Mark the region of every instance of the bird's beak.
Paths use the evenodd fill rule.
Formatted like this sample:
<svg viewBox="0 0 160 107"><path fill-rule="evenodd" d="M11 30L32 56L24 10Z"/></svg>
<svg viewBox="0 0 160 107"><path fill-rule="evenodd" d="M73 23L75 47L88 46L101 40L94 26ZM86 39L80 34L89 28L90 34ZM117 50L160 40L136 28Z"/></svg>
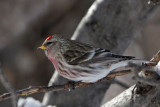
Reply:
<svg viewBox="0 0 160 107"><path fill-rule="evenodd" d="M43 49L43 50L47 48L47 47L43 45L37 48Z"/></svg>

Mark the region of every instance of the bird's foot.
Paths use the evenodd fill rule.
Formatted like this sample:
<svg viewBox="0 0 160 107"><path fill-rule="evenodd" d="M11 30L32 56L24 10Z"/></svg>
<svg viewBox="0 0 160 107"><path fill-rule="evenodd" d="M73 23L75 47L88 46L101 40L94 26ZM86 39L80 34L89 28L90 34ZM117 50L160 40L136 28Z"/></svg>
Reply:
<svg viewBox="0 0 160 107"><path fill-rule="evenodd" d="M68 84L70 88L69 89L70 92L72 88L73 91L76 87L76 85L80 82L69 81Z"/></svg>

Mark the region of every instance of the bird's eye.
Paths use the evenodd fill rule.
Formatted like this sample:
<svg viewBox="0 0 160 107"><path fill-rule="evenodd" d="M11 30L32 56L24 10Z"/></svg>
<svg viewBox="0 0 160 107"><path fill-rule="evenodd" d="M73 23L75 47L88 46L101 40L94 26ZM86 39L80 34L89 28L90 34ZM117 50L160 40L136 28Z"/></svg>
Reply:
<svg viewBox="0 0 160 107"><path fill-rule="evenodd" d="M47 42L46 45L48 45L52 44L52 42Z"/></svg>

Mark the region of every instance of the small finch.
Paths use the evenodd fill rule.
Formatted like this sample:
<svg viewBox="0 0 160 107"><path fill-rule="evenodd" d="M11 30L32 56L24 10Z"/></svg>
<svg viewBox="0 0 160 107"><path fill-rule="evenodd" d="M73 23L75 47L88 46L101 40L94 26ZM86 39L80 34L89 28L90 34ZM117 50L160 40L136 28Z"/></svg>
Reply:
<svg viewBox="0 0 160 107"><path fill-rule="evenodd" d="M52 35L48 37L47 37L42 45L43 46L38 47L44 50L46 55L48 58L53 64L55 68L61 76L73 81L79 81L87 83L93 83L105 77L114 70L120 67L127 66L129 61L135 61L132 56L123 56L114 54L108 50L99 48L96 48L90 45L83 43L78 42L76 41L63 38L61 36L57 35Z"/></svg>

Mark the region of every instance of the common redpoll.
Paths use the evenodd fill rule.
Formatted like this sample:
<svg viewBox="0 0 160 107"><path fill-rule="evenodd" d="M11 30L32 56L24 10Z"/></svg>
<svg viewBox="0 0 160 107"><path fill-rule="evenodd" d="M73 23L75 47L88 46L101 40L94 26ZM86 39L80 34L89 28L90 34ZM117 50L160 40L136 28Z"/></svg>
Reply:
<svg viewBox="0 0 160 107"><path fill-rule="evenodd" d="M76 41L63 38L61 36L57 35L52 35L48 37L47 37L42 45L43 46L38 47L44 50L46 55L48 58L53 64L55 68L61 76L62 76L70 80L77 81L85 82L88 83L92 83L97 81L105 77L114 70L120 67L127 66L129 61L134 61L132 56L123 56L114 54L108 50L99 48L96 48L90 45L83 43L78 42Z"/></svg>

